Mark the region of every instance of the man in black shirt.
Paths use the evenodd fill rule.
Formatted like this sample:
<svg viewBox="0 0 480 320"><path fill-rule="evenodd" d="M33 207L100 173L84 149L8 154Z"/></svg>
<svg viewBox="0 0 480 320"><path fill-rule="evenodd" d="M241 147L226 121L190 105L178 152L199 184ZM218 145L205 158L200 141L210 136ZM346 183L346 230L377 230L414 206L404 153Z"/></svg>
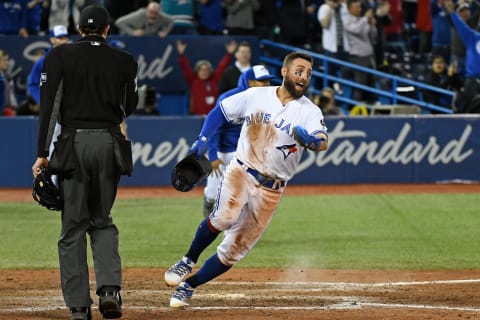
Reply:
<svg viewBox="0 0 480 320"><path fill-rule="evenodd" d="M251 47L249 43L243 40L238 46L235 52L235 60L234 64L226 68L219 82L218 87L218 95L219 95L238 86L238 80L242 72L248 70L251 66Z"/></svg>
<svg viewBox="0 0 480 320"><path fill-rule="evenodd" d="M122 50L110 47L106 41L109 28L109 14L103 7L92 5L83 9L79 21L80 40L74 43L62 45L52 49L46 56L41 76L39 128L37 159L31 168L35 177L43 170L49 168L59 175L59 187L65 200L62 215L62 226L58 246L62 291L66 305L70 308L71 320L91 320L91 303L87 257L86 233L90 236L96 280L96 292L99 297L99 309L105 318L118 318L122 316L120 291L122 279L121 262L118 250L118 229L113 223L110 211L115 200L120 174L129 174L131 170L131 146L120 131L120 123L135 110L138 100L136 80L137 64L133 56ZM55 150L50 160L46 160L54 124L58 120L63 128L55 144ZM121 165L130 162L128 169Z"/></svg>

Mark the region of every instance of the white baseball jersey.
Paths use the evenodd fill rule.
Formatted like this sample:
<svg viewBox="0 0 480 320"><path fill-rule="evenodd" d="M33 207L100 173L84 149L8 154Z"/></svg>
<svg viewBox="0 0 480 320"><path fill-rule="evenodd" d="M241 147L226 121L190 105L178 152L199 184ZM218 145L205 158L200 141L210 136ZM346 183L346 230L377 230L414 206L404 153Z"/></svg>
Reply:
<svg viewBox="0 0 480 320"><path fill-rule="evenodd" d="M327 134L327 129L324 122L324 118L320 108L305 97L288 102L284 107L276 94L278 87L255 87L223 99L220 105L222 111L227 120L232 121L243 118L244 122L239 139L235 157L241 161L247 166L256 170L265 175L276 179L289 180L294 174L304 149L293 139L292 131L295 126L299 125L306 129L310 134L322 133Z"/></svg>

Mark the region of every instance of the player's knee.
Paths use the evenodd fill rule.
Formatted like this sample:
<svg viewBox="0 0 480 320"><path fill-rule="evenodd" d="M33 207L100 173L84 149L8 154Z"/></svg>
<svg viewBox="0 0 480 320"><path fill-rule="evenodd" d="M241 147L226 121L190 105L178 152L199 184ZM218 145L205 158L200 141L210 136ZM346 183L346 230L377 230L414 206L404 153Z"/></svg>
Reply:
<svg viewBox="0 0 480 320"><path fill-rule="evenodd" d="M217 254L219 259L221 263L227 266L232 266L238 262L239 262L241 258L235 257L235 256L228 253L217 251Z"/></svg>
<svg viewBox="0 0 480 320"><path fill-rule="evenodd" d="M233 224L234 220L229 219L225 219L225 217L220 215L218 215L218 212L214 206L214 208L212 212L209 217L210 224L217 230L220 231L224 231L229 229Z"/></svg>
<svg viewBox="0 0 480 320"><path fill-rule="evenodd" d="M220 245L217 249L217 254L219 259L223 264L228 266L232 266L237 263L242 259L248 254L248 250L241 250L236 246L235 245L225 246Z"/></svg>

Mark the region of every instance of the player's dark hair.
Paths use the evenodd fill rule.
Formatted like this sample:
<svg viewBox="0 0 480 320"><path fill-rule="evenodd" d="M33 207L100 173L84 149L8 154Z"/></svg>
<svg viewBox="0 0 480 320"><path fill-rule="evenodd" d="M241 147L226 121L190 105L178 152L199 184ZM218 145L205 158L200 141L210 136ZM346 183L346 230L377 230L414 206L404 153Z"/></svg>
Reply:
<svg viewBox="0 0 480 320"><path fill-rule="evenodd" d="M298 58L303 59L310 62L310 63L313 67L313 58L308 54L301 52L293 52L291 53L290 53L284 58L283 63L283 67L284 67L288 68L292 62L293 61Z"/></svg>

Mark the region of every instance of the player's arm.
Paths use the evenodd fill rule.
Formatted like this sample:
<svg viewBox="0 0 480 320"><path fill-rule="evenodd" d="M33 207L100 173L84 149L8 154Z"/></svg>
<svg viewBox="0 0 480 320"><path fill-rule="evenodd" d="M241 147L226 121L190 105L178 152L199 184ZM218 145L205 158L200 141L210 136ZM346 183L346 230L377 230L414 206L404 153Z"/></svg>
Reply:
<svg viewBox="0 0 480 320"><path fill-rule="evenodd" d="M297 143L306 148L313 151L319 152L328 149L328 138L326 134L322 132L318 132L311 134L303 127L298 125L293 128L292 134L294 139L298 142Z"/></svg>
<svg viewBox="0 0 480 320"><path fill-rule="evenodd" d="M237 93L222 99L220 98L216 105L209 113L206 118L201 131L197 139L191 148L191 152L195 153L199 156L204 154L207 145L207 141L223 126L239 118L243 117L244 112L244 108L246 105L246 97L251 89Z"/></svg>
<svg viewBox="0 0 480 320"><path fill-rule="evenodd" d="M39 58L34 65L28 77L28 92L33 99L34 99L36 104L40 104L40 78L43 62L43 58Z"/></svg>
<svg viewBox="0 0 480 320"><path fill-rule="evenodd" d="M206 150L208 140L217 132L219 128L228 122L221 109L218 103L208 114L203 125L200 133L193 145L190 151L200 156L204 154Z"/></svg>
<svg viewBox="0 0 480 320"><path fill-rule="evenodd" d="M307 122L301 125L295 125L292 131L292 136L297 142L297 143L306 148L313 151L318 152L326 150L328 147L328 139L327 128L325 124L323 116L320 111L316 109L314 114L310 114L308 118Z"/></svg>

